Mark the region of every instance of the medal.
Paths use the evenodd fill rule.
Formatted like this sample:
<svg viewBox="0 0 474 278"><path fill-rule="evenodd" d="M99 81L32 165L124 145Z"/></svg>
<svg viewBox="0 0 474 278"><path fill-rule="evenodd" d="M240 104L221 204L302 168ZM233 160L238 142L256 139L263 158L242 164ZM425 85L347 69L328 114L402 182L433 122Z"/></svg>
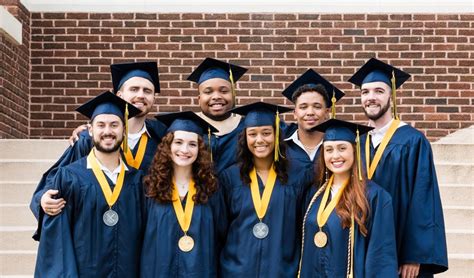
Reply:
<svg viewBox="0 0 474 278"><path fill-rule="evenodd" d="M321 230L317 232L314 237L314 244L319 248L323 248L327 243L327 235Z"/></svg>
<svg viewBox="0 0 474 278"><path fill-rule="evenodd" d="M262 222L259 222L253 226L253 234L256 238L261 239L263 239L267 237L269 232L269 226Z"/></svg>
<svg viewBox="0 0 474 278"><path fill-rule="evenodd" d="M116 225L118 223L119 219L118 213L111 209L108 209L103 215L103 221L106 225L111 227Z"/></svg>
<svg viewBox="0 0 474 278"><path fill-rule="evenodd" d="M193 238L187 235L184 235L179 239L178 244L179 249L184 252L188 252L192 250L194 246L194 242Z"/></svg>

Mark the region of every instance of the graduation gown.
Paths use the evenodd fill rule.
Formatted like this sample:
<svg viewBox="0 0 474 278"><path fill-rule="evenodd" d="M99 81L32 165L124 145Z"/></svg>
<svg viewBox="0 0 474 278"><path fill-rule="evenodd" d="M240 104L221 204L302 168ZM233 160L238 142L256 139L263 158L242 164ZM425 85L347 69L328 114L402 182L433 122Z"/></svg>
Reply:
<svg viewBox="0 0 474 278"><path fill-rule="evenodd" d="M447 270L448 265L444 221L436 173L430 144L423 134L409 125L404 125L397 129L386 148L372 178L374 182L381 185L391 196L394 209L394 215L396 231L398 264L413 263L421 263L420 275L430 275ZM370 156L372 161L376 151L371 144ZM366 134L361 139L361 147L365 148ZM362 151L363 165L365 165L365 151Z"/></svg>
<svg viewBox="0 0 474 278"><path fill-rule="evenodd" d="M38 252L35 273L35 277L138 277L139 263L144 224L143 209L142 173L130 167L126 172L123 187L117 201L112 207L119 215L119 222L111 228L103 223L103 215L109 208L100 186L93 173L92 169L86 169L87 156L75 162L59 169L54 179L54 189L60 190L59 196L65 199L67 203L62 213L56 216L45 215ZM106 177L110 185L110 180Z"/></svg>
<svg viewBox="0 0 474 278"><path fill-rule="evenodd" d="M218 221L220 209L219 207L222 202L222 198L220 193L214 193L206 204L195 204L193 211L191 224L187 234L193 238L195 244L193 249L188 252L181 251L178 246L178 241L184 234L178 222L172 203L160 203L150 198L146 198L147 220L141 257L141 277L148 277L152 278L157 277L217 277L218 257ZM184 208L186 198L181 202Z"/></svg>
<svg viewBox="0 0 474 278"><path fill-rule="evenodd" d="M355 236L353 272L355 278L362 277L397 277L398 268L397 263L395 236L391 198L387 192L373 182L367 182L367 196L370 209L367 224L368 233L365 238L359 231L359 226L355 222ZM327 245L321 249L314 245L314 236L319 230L316 220L317 214L323 195L321 193L307 213L304 231L303 254L302 252L300 277L338 277L345 278L347 273L349 228L342 229L341 220L334 209L330 215L327 222L322 229L328 237ZM308 196L309 201L316 191L311 189L312 195Z"/></svg>
<svg viewBox="0 0 474 278"><path fill-rule="evenodd" d="M259 222L252 200L250 186L241 182L239 165L234 165L224 171L219 180L223 193L226 206L227 237L220 256L220 276L225 277L295 277L297 272L301 241L300 236L301 232L302 214L301 206L304 191L310 184L312 177L311 172L307 173L290 165L288 171L289 175L288 182L284 184L277 178L270 200L268 208L262 222L269 226L269 235L263 239L256 238L252 232L253 226ZM258 178L260 192L263 192L263 182ZM291 175L297 172L301 174Z"/></svg>
<svg viewBox="0 0 474 278"><path fill-rule="evenodd" d="M73 146L69 146L57 162L44 173L33 195L30 205L31 210L38 221L38 224L42 223L44 213L41 207L41 198L46 191L52 188L53 179L59 168L68 165L89 154L93 146L92 138L89 135L88 131L84 131L79 134L79 138ZM153 159L157 146L165 134L166 128L162 123L155 120L146 119L145 123L147 130L151 137L147 140L147 145L142 163L141 162L140 169L146 174L149 166ZM38 229L33 236L34 240L39 240L41 229L41 225L38 225ZM132 151L134 157L138 149L139 141Z"/></svg>

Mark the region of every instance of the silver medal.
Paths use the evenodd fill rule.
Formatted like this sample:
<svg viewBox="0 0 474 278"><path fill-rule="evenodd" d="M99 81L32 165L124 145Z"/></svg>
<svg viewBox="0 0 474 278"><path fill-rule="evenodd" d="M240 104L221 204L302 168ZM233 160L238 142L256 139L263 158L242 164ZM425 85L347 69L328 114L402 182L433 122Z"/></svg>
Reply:
<svg viewBox="0 0 474 278"><path fill-rule="evenodd" d="M111 227L116 225L118 223L119 219L118 213L111 209L108 209L103 215L103 221L106 225Z"/></svg>
<svg viewBox="0 0 474 278"><path fill-rule="evenodd" d="M262 239L266 238L269 232L269 228L265 223L262 222L256 223L253 228L253 234L256 238L261 239Z"/></svg>

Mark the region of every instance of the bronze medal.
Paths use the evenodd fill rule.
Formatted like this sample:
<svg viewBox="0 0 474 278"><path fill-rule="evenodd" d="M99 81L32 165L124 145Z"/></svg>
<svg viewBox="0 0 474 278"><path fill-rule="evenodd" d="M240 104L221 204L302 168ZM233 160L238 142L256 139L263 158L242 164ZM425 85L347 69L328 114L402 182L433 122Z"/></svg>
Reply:
<svg viewBox="0 0 474 278"><path fill-rule="evenodd" d="M319 248L324 248L322 247L326 246L327 242L328 241L327 236L324 232L320 230L320 231L317 232L314 237L314 241L315 245Z"/></svg>

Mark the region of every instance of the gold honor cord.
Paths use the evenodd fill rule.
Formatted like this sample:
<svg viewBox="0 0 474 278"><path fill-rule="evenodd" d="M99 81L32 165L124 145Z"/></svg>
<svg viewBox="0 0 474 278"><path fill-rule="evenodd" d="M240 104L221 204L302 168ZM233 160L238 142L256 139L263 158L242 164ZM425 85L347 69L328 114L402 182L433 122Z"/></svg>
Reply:
<svg viewBox="0 0 474 278"><path fill-rule="evenodd" d="M351 214L351 226L349 232L349 242L348 247L349 251L348 258L348 264L347 277L349 278L353 278L354 276L353 272L354 258L355 234L354 217L353 211Z"/></svg>
<svg viewBox="0 0 474 278"><path fill-rule="evenodd" d="M124 163L120 160L120 172L115 186L113 192L112 191L109 184L106 179L105 175L101 169L97 159L94 154L94 149L92 149L87 158L88 163L91 165L94 174L101 188L107 203L109 206L109 211L104 214L104 222L109 226L113 226L117 223L118 219L118 215L111 209L118 199L120 195L123 185L125 173L125 168ZM107 220L109 213L113 214L112 219Z"/></svg>
<svg viewBox="0 0 474 278"><path fill-rule="evenodd" d="M136 154L134 158L133 155L130 149L122 143L122 147L124 154L126 160L128 165L138 170L143 160L147 145L148 139L146 132L141 135L141 137L139 141L138 149Z"/></svg>
<svg viewBox="0 0 474 278"><path fill-rule="evenodd" d="M265 215L268 208L273 189L275 184L277 175L272 165L269 172L269 175L265 184L265 186L262 197L261 199L259 189L257 176L255 168L250 172L251 186L251 194L255 210L258 217L261 222Z"/></svg>
<svg viewBox="0 0 474 278"><path fill-rule="evenodd" d="M129 113L128 108L128 103L126 103L125 106L124 118L125 128L124 126L125 131L125 135L128 135L128 131L129 127L128 120ZM128 136L124 136L122 144L122 148L124 152L128 152L129 151L128 144Z"/></svg>
<svg viewBox="0 0 474 278"><path fill-rule="evenodd" d="M175 213L179 224L185 235L181 237L178 243L179 248L184 252L188 252L192 250L194 246L194 241L187 233L191 224L192 217L194 206L194 202L193 197L196 193L195 182L191 179L189 183L189 187L187 195L186 202L184 210L183 209L176 184L174 180L173 181L172 202Z"/></svg>
<svg viewBox="0 0 474 278"><path fill-rule="evenodd" d="M392 71L392 76L391 80L392 86L392 95L393 109L393 113L394 119L395 119L399 120L397 111L396 96L396 80L394 71Z"/></svg>
<svg viewBox="0 0 474 278"><path fill-rule="evenodd" d="M331 119L336 119L336 106L337 98L336 100L335 93L335 92L333 87L333 92L331 100Z"/></svg>
<svg viewBox="0 0 474 278"><path fill-rule="evenodd" d="M369 179L372 179L378 164L379 163L384 151L395 132L398 127L400 123L400 120L396 119L394 119L387 132L384 136L380 145L377 150L375 154L374 159L371 163L370 160L370 146L371 142L369 133L366 139L365 149L366 159L366 164L367 174Z"/></svg>
<svg viewBox="0 0 474 278"><path fill-rule="evenodd" d="M229 77L231 84L231 89L233 101L233 107L237 106L236 105L236 97L235 86L234 79L231 67L229 67Z"/></svg>
<svg viewBox="0 0 474 278"><path fill-rule="evenodd" d="M338 203L345 189L349 182L349 180L347 180L343 183L341 187L335 196L331 200L327 206L326 205L328 201L334 178L334 175L332 175L329 180L319 207L317 214L317 218L316 220L320 231L316 233L315 238L315 245L320 248L324 247L327 243L327 235L322 231L322 227L326 224L329 217L332 212Z"/></svg>
<svg viewBox="0 0 474 278"><path fill-rule="evenodd" d="M280 122L279 113L277 110L275 118L275 135L274 154L274 162L279 161L280 151L279 145L280 131Z"/></svg>

